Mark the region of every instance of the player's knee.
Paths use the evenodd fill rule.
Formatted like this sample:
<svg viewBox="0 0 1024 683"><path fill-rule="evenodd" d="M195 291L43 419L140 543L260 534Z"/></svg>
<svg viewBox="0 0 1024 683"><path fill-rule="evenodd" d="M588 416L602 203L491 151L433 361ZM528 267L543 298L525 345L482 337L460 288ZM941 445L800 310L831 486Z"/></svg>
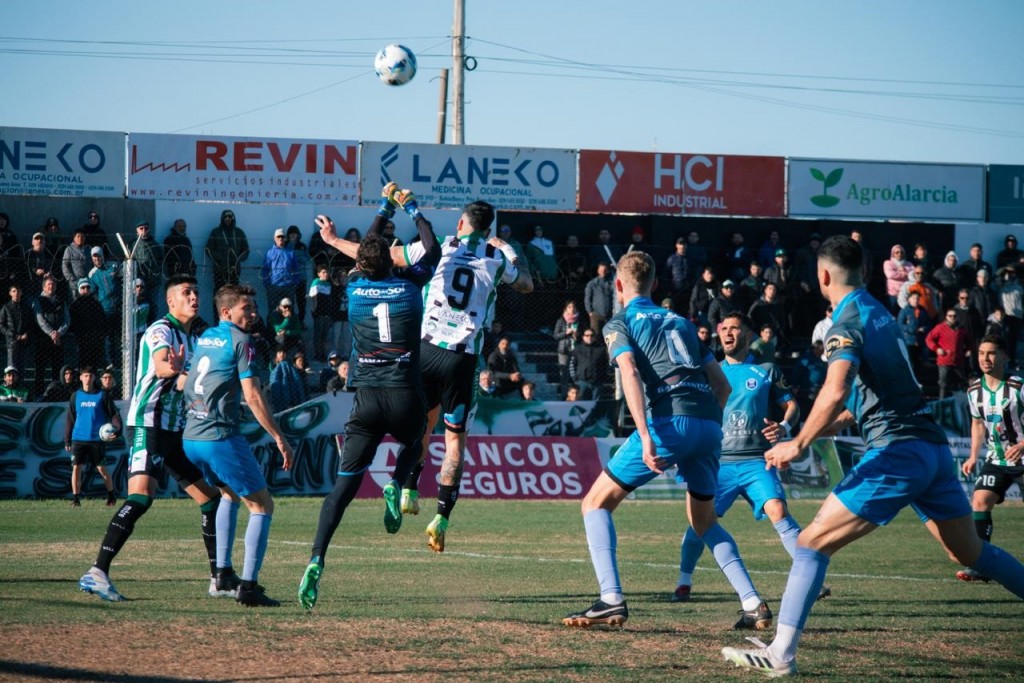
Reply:
<svg viewBox="0 0 1024 683"><path fill-rule="evenodd" d="M769 500L764 504L763 510L773 524L784 518L787 513L787 508L785 502L777 498Z"/></svg>

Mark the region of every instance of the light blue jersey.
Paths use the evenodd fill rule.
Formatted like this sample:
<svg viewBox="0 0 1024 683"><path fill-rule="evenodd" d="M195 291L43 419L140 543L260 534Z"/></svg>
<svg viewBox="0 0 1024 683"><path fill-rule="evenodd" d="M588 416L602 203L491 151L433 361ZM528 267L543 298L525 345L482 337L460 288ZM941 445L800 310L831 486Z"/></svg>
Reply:
<svg viewBox="0 0 1024 683"><path fill-rule="evenodd" d="M253 377L252 363L255 354L249 335L229 321L222 320L220 324L207 330L196 343L196 350L191 359L184 391L187 410L184 436L185 440L221 440L229 438L239 433L241 393L241 380Z"/></svg>
<svg viewBox="0 0 1024 683"><path fill-rule="evenodd" d="M750 355L743 364L732 364L723 360L720 365L732 389L723 413L723 425L722 462L737 461L752 458L761 458L771 445L761 432L765 425L764 419L771 417L771 404L781 405L792 400L793 396L782 374L773 363L754 364Z"/></svg>

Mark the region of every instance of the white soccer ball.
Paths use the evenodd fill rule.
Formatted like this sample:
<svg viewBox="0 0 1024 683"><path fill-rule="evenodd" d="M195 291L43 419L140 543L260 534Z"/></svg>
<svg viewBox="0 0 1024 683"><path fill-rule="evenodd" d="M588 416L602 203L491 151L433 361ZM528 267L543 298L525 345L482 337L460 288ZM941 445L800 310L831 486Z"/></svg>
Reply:
<svg viewBox="0 0 1024 683"><path fill-rule="evenodd" d="M106 423L100 427L99 432L100 439L107 442L114 441L117 436L117 431L111 423Z"/></svg>
<svg viewBox="0 0 1024 683"><path fill-rule="evenodd" d="M378 77L387 84L393 86L403 85L409 82L415 76L417 67L416 57L410 49L401 45L391 44L379 51L376 55L374 62L374 68Z"/></svg>

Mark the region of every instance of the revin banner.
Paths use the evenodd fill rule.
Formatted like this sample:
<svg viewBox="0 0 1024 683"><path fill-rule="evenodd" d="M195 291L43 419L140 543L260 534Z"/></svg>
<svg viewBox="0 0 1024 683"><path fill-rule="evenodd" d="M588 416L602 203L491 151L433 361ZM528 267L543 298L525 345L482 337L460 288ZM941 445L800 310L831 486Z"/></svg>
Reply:
<svg viewBox="0 0 1024 683"><path fill-rule="evenodd" d="M459 207L476 200L488 201L498 209L572 211L576 209L576 156L573 150L442 145L380 142L363 142L360 170L361 204L376 204L380 199L380 189L390 181L413 191L422 207Z"/></svg>
<svg viewBox="0 0 1024 683"><path fill-rule="evenodd" d="M807 217L853 217L862 218L984 221L985 208L985 170L982 166L861 162L823 159L791 159L789 163L789 215Z"/></svg>
<svg viewBox="0 0 1024 683"><path fill-rule="evenodd" d="M52 196L69 197L123 197L125 193L124 167L125 157L125 134L120 132L108 132L0 127L0 195Z"/></svg>
<svg viewBox="0 0 1024 683"><path fill-rule="evenodd" d="M358 204L358 143L354 141L173 135L131 133L128 139L128 198L149 199L300 204Z"/></svg>
<svg viewBox="0 0 1024 683"><path fill-rule="evenodd" d="M785 185L785 160L781 157L768 157L581 150L579 158L579 210L589 212L605 212L784 217Z"/></svg>

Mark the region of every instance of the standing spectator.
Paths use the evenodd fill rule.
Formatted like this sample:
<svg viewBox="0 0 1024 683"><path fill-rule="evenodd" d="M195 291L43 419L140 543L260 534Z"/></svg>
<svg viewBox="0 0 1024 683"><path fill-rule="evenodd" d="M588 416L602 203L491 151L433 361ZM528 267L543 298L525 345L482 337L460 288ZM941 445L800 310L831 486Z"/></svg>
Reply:
<svg viewBox="0 0 1024 683"><path fill-rule="evenodd" d="M292 296L299 281L298 267L295 252L287 248L287 238L286 231L282 228L277 228L273 236L274 244L266 252L261 272L268 304L268 308L272 308L283 300ZM302 318L296 315L296 319L301 323Z"/></svg>
<svg viewBox="0 0 1024 683"><path fill-rule="evenodd" d="M861 248L863 257L862 274L863 283L871 283L875 271L874 266L874 253L865 245L863 231L858 228L853 228L850 233L850 238L858 244Z"/></svg>
<svg viewBox="0 0 1024 683"><path fill-rule="evenodd" d="M112 264L107 264L104 259L102 249L94 246L91 251L91 257L93 266L89 273L89 277L94 295L103 309L106 325L103 331L105 340L104 349L109 347L106 358L113 362L121 356L121 292L118 269Z"/></svg>
<svg viewBox="0 0 1024 683"><path fill-rule="evenodd" d="M717 298L719 289L713 268L709 266L703 269L700 278L692 290L689 303L689 318L694 321L704 323L708 322L707 314L711 303Z"/></svg>
<svg viewBox="0 0 1024 683"><path fill-rule="evenodd" d="M164 250L164 274L166 278L174 274L181 273L195 275L197 271L191 239L187 235L187 224L184 219L179 218L174 221L171 231L165 239L163 244Z"/></svg>
<svg viewBox="0 0 1024 683"><path fill-rule="evenodd" d="M333 377L327 382L325 390L335 396L340 391L355 391L348 384L350 366L349 361L341 361L337 366Z"/></svg>
<svg viewBox="0 0 1024 683"><path fill-rule="evenodd" d="M969 354L973 344L968 331L958 325L957 314L953 308L947 308L944 314L944 320L933 327L926 337L926 343L929 349L936 354L936 362L938 370L939 399L963 387L966 376L966 358Z"/></svg>
<svg viewBox="0 0 1024 683"><path fill-rule="evenodd" d="M0 212L0 257L5 258L15 258L19 256L17 252L19 247L16 235L10 230L10 216L5 212Z"/></svg>
<svg viewBox="0 0 1024 683"><path fill-rule="evenodd" d="M700 238L698 231L694 230L690 230L687 235L687 255L693 265L693 273L698 272L710 263L707 252L703 246L699 244Z"/></svg>
<svg viewBox="0 0 1024 683"><path fill-rule="evenodd" d="M915 373L919 370L926 342L926 336L932 328L934 322L924 307L920 305L920 295L917 291L908 296L908 305L901 310L898 317L898 324L907 349L910 361Z"/></svg>
<svg viewBox="0 0 1024 683"><path fill-rule="evenodd" d="M382 237L387 241L390 246L404 246L404 242L395 234L396 226L392 220L388 220L384 225L381 231Z"/></svg>
<svg viewBox="0 0 1024 683"><path fill-rule="evenodd" d="M527 245L527 252L534 277L549 282L556 281L558 274L558 269L554 246L550 239L544 238L544 229L540 224L533 227L534 236Z"/></svg>
<svg viewBox="0 0 1024 683"><path fill-rule="evenodd" d="M518 361L511 349L510 340L506 337L502 337L499 341L497 346L487 359L487 366L493 376L498 396L504 398L513 393L518 393L523 380Z"/></svg>
<svg viewBox="0 0 1024 683"><path fill-rule="evenodd" d="M60 376L49 383L43 392L40 400L43 402L65 402L69 400L73 392L76 390L78 382L78 373L76 369L69 365L65 365L60 368Z"/></svg>
<svg viewBox="0 0 1024 683"><path fill-rule="evenodd" d="M337 270L332 273L331 279L332 285L329 306L332 312L331 347L337 349L343 358L347 358L351 355L352 337L348 319L347 271Z"/></svg>
<svg viewBox="0 0 1024 683"><path fill-rule="evenodd" d="M610 230L604 228L599 230L598 235L598 243L590 247L589 252L588 263L593 264L603 262L610 265L610 268L614 269L619 259L625 254L625 249L620 245L611 243Z"/></svg>
<svg viewBox="0 0 1024 683"><path fill-rule="evenodd" d="M107 331L106 315L101 304L92 293L91 283L86 277L78 282L78 297L70 304L70 317L69 330L74 336L78 351L78 366L81 368L86 366L95 368L104 365L105 341Z"/></svg>
<svg viewBox="0 0 1024 683"><path fill-rule="evenodd" d="M113 370L108 367L101 372L100 377L100 387L111 396L117 398L116 390L118 386Z"/></svg>
<svg viewBox="0 0 1024 683"><path fill-rule="evenodd" d="M915 265L910 274L910 279L901 288L897 298L901 311L907 304L910 293L917 292L920 296L920 304L927 310L929 317L933 319L937 317L939 309L939 296L934 287L925 281L925 271L923 266Z"/></svg>
<svg viewBox="0 0 1024 683"><path fill-rule="evenodd" d="M63 340L68 331L69 321L65 306L56 296L56 281L51 277L43 279L42 291L32 304L32 309L39 332L35 341L35 391L36 395L42 392L45 382L56 379L56 371L63 362L64 354Z"/></svg>
<svg viewBox="0 0 1024 683"><path fill-rule="evenodd" d="M311 259L314 264L314 268L318 269L323 266L327 266L329 270L333 270L335 259L340 253L336 248L327 244L317 230L314 230L311 237L308 250Z"/></svg>
<svg viewBox="0 0 1024 683"><path fill-rule="evenodd" d="M957 293L960 288L960 277L958 273L958 258L954 251L949 251L945 256L943 264L932 273L932 281L938 285L938 290L941 296L942 307L948 307L954 305L957 299Z"/></svg>
<svg viewBox="0 0 1024 683"><path fill-rule="evenodd" d="M732 280L727 280L723 282L718 295L711 303L708 308L707 317L707 322L714 336L717 336L718 326L726 316L739 310L738 306L738 302L735 297L735 285Z"/></svg>
<svg viewBox="0 0 1024 683"><path fill-rule="evenodd" d="M308 282L307 271L311 260L309 254L307 246L302 240L301 229L296 225L290 225L287 231L287 248L294 253L297 275L297 280L295 292L291 294L296 300L299 319L304 322L306 317L306 295ZM391 223L393 231L394 223Z"/></svg>
<svg viewBox="0 0 1024 683"><path fill-rule="evenodd" d="M958 316L959 325L965 328L969 331L970 335L973 340L980 340L984 335L984 320L978 311L970 305L970 297L969 290L961 288L958 292L956 302L954 308Z"/></svg>
<svg viewBox="0 0 1024 683"><path fill-rule="evenodd" d="M758 259L762 266L762 268L766 270L774 264L777 251L782 248L780 240L780 233L776 230L771 230L767 238L760 248L758 254Z"/></svg>
<svg viewBox="0 0 1024 683"><path fill-rule="evenodd" d="M715 356L716 360L721 361L724 357L724 353L717 337L712 336L710 327L706 324L698 324L696 328L697 337L711 352Z"/></svg>
<svg viewBox="0 0 1024 683"><path fill-rule="evenodd" d="M896 244L891 247L891 258L883 262L883 269L886 280L886 290L890 312L896 312L901 310L898 299L902 287L909 279L915 265L905 258L905 251L902 245Z"/></svg>
<svg viewBox="0 0 1024 683"><path fill-rule="evenodd" d="M730 245L726 252L726 271L730 279L737 280L742 280L749 273L749 266L752 261L757 261L756 256L744 243L744 235L740 232L734 231L730 238Z"/></svg>
<svg viewBox="0 0 1024 683"><path fill-rule="evenodd" d="M9 402L24 403L28 401L28 390L20 384L20 371L14 366L9 365L5 368L3 385L0 388L0 402Z"/></svg>
<svg viewBox="0 0 1024 683"><path fill-rule="evenodd" d="M801 409L801 414L808 414L823 384L827 371L827 365L824 359L824 343L820 341L814 341L801 355L790 371L789 377L793 392Z"/></svg>
<svg viewBox="0 0 1024 683"><path fill-rule="evenodd" d="M1017 239L1015 235L1011 233L1006 235L1004 243L1004 249L998 253L996 260L996 267L1000 269L1008 265L1015 265L1019 263L1024 256L1024 251L1017 248Z"/></svg>
<svg viewBox="0 0 1024 683"><path fill-rule="evenodd" d="M270 394L273 413L278 413L305 402L305 394L303 378L293 364L289 362L287 351L283 348L278 348L275 353L275 364L270 377Z"/></svg>
<svg viewBox="0 0 1024 683"><path fill-rule="evenodd" d="M510 226L506 224L499 226L498 234L499 238L507 243L512 247L516 254L518 261L517 267L522 268L524 264L529 263L526 247L518 240L514 237Z"/></svg>
<svg viewBox="0 0 1024 683"><path fill-rule="evenodd" d="M574 349L581 339L582 329L580 324L578 310L575 302L571 300L565 303L562 315L555 323L553 336L556 341L556 348L559 371L559 379L558 392L560 396L564 392L570 380L569 363Z"/></svg>
<svg viewBox="0 0 1024 683"><path fill-rule="evenodd" d="M760 298L764 286L763 271L760 262L755 259L749 263L747 275L739 282L736 294L738 303L741 310L748 310L752 304Z"/></svg>
<svg viewBox="0 0 1024 683"><path fill-rule="evenodd" d="M1013 266L1006 266L1000 272L1001 283L999 289L1000 304L1004 314L1004 324L1007 354L1012 367L1016 367L1017 351L1017 344L1019 340L1024 312L1024 290L1018 280L1016 270Z"/></svg>
<svg viewBox="0 0 1024 683"><path fill-rule="evenodd" d="M784 323L785 315L778 301L775 284L768 281L765 285L762 297L749 308L747 314L754 325L753 329L760 329L767 325L780 332L780 337L786 328ZM784 340L779 342L784 344Z"/></svg>
<svg viewBox="0 0 1024 683"><path fill-rule="evenodd" d="M133 248L133 252L137 267L137 276L143 280L145 285L143 293L150 308L147 320L147 326L155 320L157 304L156 293L162 290L162 255L160 247L154 238L148 221L140 221L136 226L136 242Z"/></svg>
<svg viewBox="0 0 1024 683"><path fill-rule="evenodd" d="M976 275L975 280L969 290L969 303L971 307L977 311L983 321L987 320L995 308L1000 305L997 294L992 287L990 281L990 274L984 270L979 270Z"/></svg>
<svg viewBox="0 0 1024 683"><path fill-rule="evenodd" d="M35 327L34 318L31 308L23 298L21 288L17 285L12 285L9 289L10 300L0 308L0 331L5 337L7 349L7 365L17 368L24 368L30 346L30 336Z"/></svg>
<svg viewBox="0 0 1024 683"><path fill-rule="evenodd" d="M588 273L588 266L586 254L580 246L576 235L567 235L565 245L556 249L559 271L564 280L567 289L575 289L585 287L585 279Z"/></svg>
<svg viewBox="0 0 1024 683"><path fill-rule="evenodd" d="M136 278L133 283L134 299L134 303L132 309L132 316L136 333L135 344L138 345L142 335L147 327L151 309L150 304L146 301L145 284L141 278Z"/></svg>
<svg viewBox="0 0 1024 683"><path fill-rule="evenodd" d="M576 346L572 354L571 375L574 384L578 387L581 400L597 400L601 398L601 387L605 381L609 363L608 353L603 341L596 331L587 329L582 334L582 343Z"/></svg>
<svg viewBox="0 0 1024 683"><path fill-rule="evenodd" d="M313 369L309 365L304 352L299 350L294 356L292 363L299 374L303 385L304 395L307 399L317 392L318 394L319 377L314 377Z"/></svg>
<svg viewBox="0 0 1024 683"><path fill-rule="evenodd" d="M816 341L820 341L824 344L827 338L829 331L833 325L833 321L832 317L833 309L831 305L826 307L825 316L817 322L812 332L811 339L812 343Z"/></svg>
<svg viewBox="0 0 1024 683"><path fill-rule="evenodd" d="M752 354L758 359L758 363L775 363L777 345L775 329L770 325L762 325L759 331L759 337L752 342L750 349Z"/></svg>
<svg viewBox="0 0 1024 683"><path fill-rule="evenodd" d="M991 264L984 260L983 255L983 246L979 243L973 243L970 249L970 258L964 261L961 267L964 271L964 276L965 281L970 282L975 280L978 271L983 270L988 271L990 281L996 273Z"/></svg>
<svg viewBox="0 0 1024 683"><path fill-rule="evenodd" d="M682 311L688 302L691 291L695 282L696 272L693 261L688 257L688 241L681 237L676 239L674 253L669 256L665 265L665 273L669 281L669 293L673 302L673 309Z"/></svg>
<svg viewBox="0 0 1024 683"><path fill-rule="evenodd" d="M331 308L332 285L327 266L322 266L318 269L317 276L313 281L307 296L312 302L312 314L314 334L314 358L319 362L324 362L330 333L330 328L334 321L334 312Z"/></svg>
<svg viewBox="0 0 1024 683"><path fill-rule="evenodd" d="M44 233L45 245L45 249L59 258L63 256L63 249L65 245L65 241L61 233L59 221L56 217L49 217L45 222L42 231Z"/></svg>
<svg viewBox="0 0 1024 683"><path fill-rule="evenodd" d="M274 331L277 347L290 351L302 349L302 338L303 326L294 313L294 308L291 299L285 297L271 315L268 322Z"/></svg>
<svg viewBox="0 0 1024 683"><path fill-rule="evenodd" d="M319 380L319 392L328 391L327 386L331 379L338 374L338 366L342 363L342 358L337 352L332 350L327 357L327 362L320 373Z"/></svg>
<svg viewBox="0 0 1024 683"><path fill-rule="evenodd" d="M794 269L799 287L793 292L794 298L792 307L794 328L802 331L811 327L820 317L827 304L820 294L817 278L818 250L822 239L820 233L811 233L807 245L796 251Z"/></svg>
<svg viewBox="0 0 1024 683"><path fill-rule="evenodd" d="M225 209L221 214L219 225L211 230L205 249L206 257L213 263L213 291L218 291L224 284L235 284L239 283L241 265L249 256L249 246L245 232L236 225L234 211ZM219 320L219 312L214 310L214 319Z"/></svg>
<svg viewBox="0 0 1024 683"><path fill-rule="evenodd" d="M922 243L918 243L913 246L912 262L914 266L920 266L926 274L930 272L932 268L932 265L927 246Z"/></svg>
<svg viewBox="0 0 1024 683"><path fill-rule="evenodd" d="M995 336L1003 339L1005 344L1005 317L1002 308L997 306L992 312L986 322L986 324L984 336Z"/></svg>
<svg viewBox="0 0 1024 683"><path fill-rule="evenodd" d="M87 220L80 229L85 236L86 241L85 246L90 249L93 247L99 247L102 249L108 249L108 244L107 235L101 226L100 215L95 211L89 211L87 215Z"/></svg>
<svg viewBox="0 0 1024 683"><path fill-rule="evenodd" d="M589 316L590 329L603 330L604 325L610 318L613 312L615 289L614 280L609 263L599 262L596 269L596 276L587 283L584 299L585 309Z"/></svg>
<svg viewBox="0 0 1024 683"><path fill-rule="evenodd" d="M27 299L31 299L37 296L41 291L43 278L51 274L55 257L46 247L45 235L41 232L36 232L32 237L30 250L26 253L26 261L28 276L24 293Z"/></svg>
<svg viewBox="0 0 1024 683"><path fill-rule="evenodd" d="M765 281L773 283L777 286L777 297L786 317L786 328L792 328L792 316L796 295L799 290L795 269L790 265L787 252L781 248L776 250L774 264L765 270ZM781 335L784 330L777 330Z"/></svg>
<svg viewBox="0 0 1024 683"><path fill-rule="evenodd" d="M62 259L62 273L70 288L72 300L77 294L77 282L81 279L87 277L91 266L91 260L88 248L86 244L86 236L82 229L78 229L73 235L71 244L66 247Z"/></svg>

